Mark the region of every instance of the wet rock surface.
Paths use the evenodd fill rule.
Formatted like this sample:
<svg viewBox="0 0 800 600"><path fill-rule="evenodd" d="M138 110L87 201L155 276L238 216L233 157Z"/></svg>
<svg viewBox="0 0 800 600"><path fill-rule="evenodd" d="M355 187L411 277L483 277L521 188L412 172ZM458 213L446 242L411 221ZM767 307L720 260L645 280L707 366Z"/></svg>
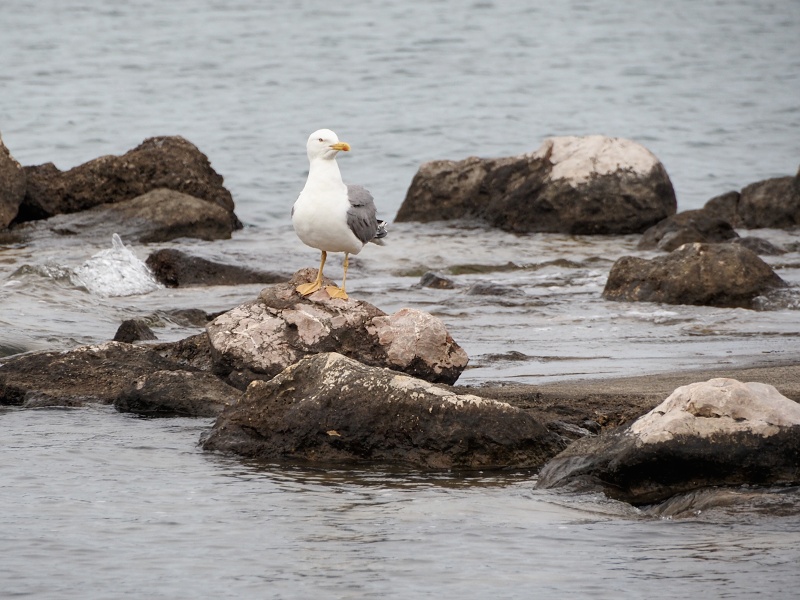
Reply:
<svg viewBox="0 0 800 600"><path fill-rule="evenodd" d="M467 363L468 357L448 333L440 320L427 313L411 309L403 309L390 316L371 304L351 298L347 300L331 299L323 289L304 298L294 290L298 284L312 280L316 273L314 269L304 269L296 274L289 283L279 284L265 288L256 300L242 305L221 315L207 326L217 373L225 375L232 384L243 389L254 379L269 379L300 359L311 354L335 351L372 366L384 366L433 382L454 383Z"/></svg>
<svg viewBox="0 0 800 600"><path fill-rule="evenodd" d="M240 228L241 224L233 212L234 205L230 192L223 186L223 179L211 166L207 157L188 141L178 136L150 137L137 147L120 156L104 156L63 172L51 163L42 165L25 167L27 182L25 196L15 220L16 223L47 218L60 214L83 211L101 204L114 203L132 199L159 188L166 188L203 200L224 210L228 217L230 229Z"/></svg>
<svg viewBox="0 0 800 600"><path fill-rule="evenodd" d="M738 192L734 191L723 194L709 200L703 210L728 221L735 227L751 229L765 228L788 229L795 229L800 226L800 175L768 179L750 184Z"/></svg>
<svg viewBox="0 0 800 600"><path fill-rule="evenodd" d="M683 211L667 218L645 231L637 246L640 249L658 249L670 252L687 243L720 243L733 240L739 237L729 222L717 217L711 216L702 210Z"/></svg>
<svg viewBox="0 0 800 600"><path fill-rule="evenodd" d="M458 395L431 384L387 369L370 367L336 353L326 353L304 359L288 368L269 382L253 381L240 401L222 413L204 443L204 449L236 453L247 457L270 460L295 460L333 464L365 462L394 463L426 469L536 468L563 446L562 441L531 416L506 404L469 395Z"/></svg>
<svg viewBox="0 0 800 600"><path fill-rule="evenodd" d="M236 285L258 283L274 283L283 282L289 279L288 275L253 270L236 265L226 264L190 255L177 249L163 249L151 253L145 261L157 280L168 287L181 287L201 285Z"/></svg>
<svg viewBox="0 0 800 600"><path fill-rule="evenodd" d="M578 490L601 490L612 498L640 505L662 502L677 494L712 486L797 484L800 480L800 404L783 396L772 386L760 383L744 383L731 379L714 379L678 388L661 404L624 429L577 441L549 462L541 471L538 484L540 488L567 487Z"/></svg>
<svg viewBox="0 0 800 600"><path fill-rule="evenodd" d="M115 334L113 341L128 343L132 343L136 341L149 340L154 340L158 338L147 323L142 319L128 319L122 323Z"/></svg>
<svg viewBox="0 0 800 600"><path fill-rule="evenodd" d="M761 259L753 252L740 245L728 244L696 244L685 245L665 256L649 260L628 256L618 259L612 267L602 296L607 300L656 302L680 304L751 308L756 297L776 288L785 287L785 282Z"/></svg>
<svg viewBox="0 0 800 600"><path fill-rule="evenodd" d="M241 395L241 391L226 384L210 373L183 371L157 371L138 378L115 399L114 407L121 412L130 412L149 417L215 417L226 407L236 402Z"/></svg>
<svg viewBox="0 0 800 600"><path fill-rule="evenodd" d="M479 219L504 230L515 232L555 232L577 234L604 234L641 232L676 212L677 203L672 185L662 164L645 148L628 140L598 136L548 138L536 152L517 157L494 159L469 158L462 161L435 161L422 165L413 180L396 218L397 222L461 219Z"/></svg>
<svg viewBox="0 0 800 600"><path fill-rule="evenodd" d="M20 206L24 198L26 186L26 177L23 168L12 156L0 136L0 229L6 228L16 217Z"/></svg>

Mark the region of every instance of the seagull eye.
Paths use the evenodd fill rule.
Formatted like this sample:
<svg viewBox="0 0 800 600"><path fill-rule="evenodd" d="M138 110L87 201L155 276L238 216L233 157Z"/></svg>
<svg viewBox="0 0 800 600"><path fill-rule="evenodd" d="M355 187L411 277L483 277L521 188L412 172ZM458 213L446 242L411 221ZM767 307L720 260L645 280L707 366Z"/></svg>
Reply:
<svg viewBox="0 0 800 600"><path fill-rule="evenodd" d="M318 140L319 142L323 142L324 141L323 138L319 138Z"/></svg>

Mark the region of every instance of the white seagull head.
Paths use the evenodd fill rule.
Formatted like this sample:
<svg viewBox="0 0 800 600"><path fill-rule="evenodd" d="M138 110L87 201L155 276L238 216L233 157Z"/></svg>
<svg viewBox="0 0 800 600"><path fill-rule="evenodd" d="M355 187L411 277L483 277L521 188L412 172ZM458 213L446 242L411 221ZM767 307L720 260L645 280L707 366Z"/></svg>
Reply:
<svg viewBox="0 0 800 600"><path fill-rule="evenodd" d="M350 146L345 142L339 141L338 136L332 131L328 129L320 129L310 135L307 142L307 154L310 162L316 159L325 159L330 160L335 158L336 154L340 151L350 151Z"/></svg>

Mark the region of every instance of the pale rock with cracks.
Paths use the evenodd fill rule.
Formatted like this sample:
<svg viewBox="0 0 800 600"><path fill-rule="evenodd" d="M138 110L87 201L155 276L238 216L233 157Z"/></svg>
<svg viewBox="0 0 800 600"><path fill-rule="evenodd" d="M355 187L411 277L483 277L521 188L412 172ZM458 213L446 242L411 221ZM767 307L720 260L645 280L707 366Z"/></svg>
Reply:
<svg viewBox="0 0 800 600"><path fill-rule="evenodd" d="M728 434L742 432L768 437L776 434L784 427L800 426L800 404L784 396L773 386L755 382L743 383L733 379L717 378L680 387L658 406L632 424L630 430L642 445L667 441L679 436L689 436L707 438L719 434Z"/></svg>

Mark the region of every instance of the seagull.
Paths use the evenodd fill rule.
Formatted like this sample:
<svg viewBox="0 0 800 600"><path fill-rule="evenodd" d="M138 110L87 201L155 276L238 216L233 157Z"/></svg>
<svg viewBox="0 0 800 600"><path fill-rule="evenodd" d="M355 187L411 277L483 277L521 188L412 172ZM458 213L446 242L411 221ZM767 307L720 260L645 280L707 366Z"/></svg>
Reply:
<svg viewBox="0 0 800 600"><path fill-rule="evenodd" d="M296 234L305 245L321 250L321 261L315 281L297 286L296 290L305 297L322 288L323 270L328 252L340 252L344 254L342 286L324 286L326 291L331 298L348 299L345 284L350 254L358 254L369 241L383 246L383 238L387 235L386 222L377 219L375 206L372 194L360 185L345 184L342 180L339 168L335 159L339 151L350 151L350 145L339 140L337 135L329 129L320 129L310 135L307 142L307 153L310 165L307 181L292 209L291 217Z"/></svg>

